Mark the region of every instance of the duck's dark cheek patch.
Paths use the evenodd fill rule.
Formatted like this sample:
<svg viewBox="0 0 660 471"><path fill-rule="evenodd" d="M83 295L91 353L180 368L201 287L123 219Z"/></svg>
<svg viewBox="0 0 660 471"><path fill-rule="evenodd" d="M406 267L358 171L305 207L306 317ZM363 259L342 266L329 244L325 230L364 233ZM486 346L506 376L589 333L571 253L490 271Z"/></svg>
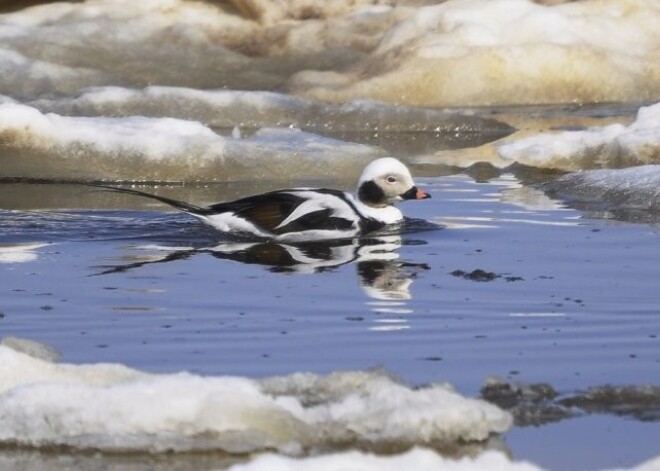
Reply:
<svg viewBox="0 0 660 471"><path fill-rule="evenodd" d="M364 182L360 187L358 191L358 198L363 202L369 204L382 204L385 200L385 193L375 182L371 181Z"/></svg>

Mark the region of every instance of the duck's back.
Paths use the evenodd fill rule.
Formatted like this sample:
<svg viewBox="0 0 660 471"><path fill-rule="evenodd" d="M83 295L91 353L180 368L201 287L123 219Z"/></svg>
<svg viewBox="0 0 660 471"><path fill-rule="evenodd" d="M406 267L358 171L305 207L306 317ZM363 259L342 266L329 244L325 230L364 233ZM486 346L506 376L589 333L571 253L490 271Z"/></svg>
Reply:
<svg viewBox="0 0 660 471"><path fill-rule="evenodd" d="M227 203L220 203L209 207L207 213L199 216L210 224L224 231L233 232L246 232L262 237L275 238L279 240L308 240L352 237L363 233L367 224L372 231L376 222L362 215L350 195L342 191L322 188L295 188L275 191L248 197Z"/></svg>

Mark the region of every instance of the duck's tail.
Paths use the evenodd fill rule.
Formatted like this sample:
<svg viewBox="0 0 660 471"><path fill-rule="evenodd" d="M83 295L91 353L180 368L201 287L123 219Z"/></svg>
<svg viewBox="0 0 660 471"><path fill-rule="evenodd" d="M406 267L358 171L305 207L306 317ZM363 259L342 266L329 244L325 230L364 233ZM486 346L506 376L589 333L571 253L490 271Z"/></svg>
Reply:
<svg viewBox="0 0 660 471"><path fill-rule="evenodd" d="M181 201L133 189L93 183L84 184L89 186L117 192L131 194L148 198L164 203L182 211L195 215L199 215L201 216L209 214L209 209L194 205Z"/></svg>

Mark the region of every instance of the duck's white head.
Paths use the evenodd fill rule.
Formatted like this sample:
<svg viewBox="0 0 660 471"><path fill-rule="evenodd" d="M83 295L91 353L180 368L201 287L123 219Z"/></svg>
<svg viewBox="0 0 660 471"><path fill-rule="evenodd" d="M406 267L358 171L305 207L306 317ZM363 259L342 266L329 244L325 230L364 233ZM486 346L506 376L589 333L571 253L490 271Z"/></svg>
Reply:
<svg viewBox="0 0 660 471"><path fill-rule="evenodd" d="M358 183L357 194L358 199L365 205L377 208L385 207L400 201L411 199L422 199L431 198L429 194L417 188L407 167L395 158L388 157L375 160L364 169Z"/></svg>

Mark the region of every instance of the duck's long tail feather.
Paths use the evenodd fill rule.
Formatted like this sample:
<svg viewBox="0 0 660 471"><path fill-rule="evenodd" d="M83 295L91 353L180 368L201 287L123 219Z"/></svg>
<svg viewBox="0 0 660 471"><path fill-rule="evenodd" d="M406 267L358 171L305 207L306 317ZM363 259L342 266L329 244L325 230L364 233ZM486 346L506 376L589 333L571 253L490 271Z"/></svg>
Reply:
<svg viewBox="0 0 660 471"><path fill-rule="evenodd" d="M171 206L185 212L197 215L205 215L210 213L209 209L194 205L181 201L133 189L93 183L88 183L87 186L89 186L117 192L131 194L148 198L153 199Z"/></svg>

